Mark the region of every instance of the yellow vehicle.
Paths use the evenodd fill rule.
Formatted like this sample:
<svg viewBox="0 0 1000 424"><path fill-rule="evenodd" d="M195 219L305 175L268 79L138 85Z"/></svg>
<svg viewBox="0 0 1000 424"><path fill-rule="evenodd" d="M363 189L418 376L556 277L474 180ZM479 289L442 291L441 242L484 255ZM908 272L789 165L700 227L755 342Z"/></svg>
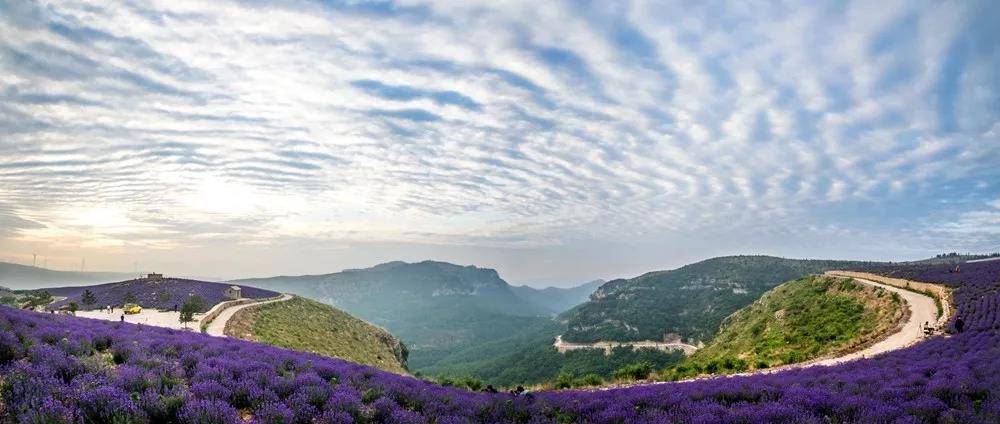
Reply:
<svg viewBox="0 0 1000 424"><path fill-rule="evenodd" d="M142 310L141 306L138 305L133 303L128 303L124 305L123 309L125 314L137 314L141 312Z"/></svg>

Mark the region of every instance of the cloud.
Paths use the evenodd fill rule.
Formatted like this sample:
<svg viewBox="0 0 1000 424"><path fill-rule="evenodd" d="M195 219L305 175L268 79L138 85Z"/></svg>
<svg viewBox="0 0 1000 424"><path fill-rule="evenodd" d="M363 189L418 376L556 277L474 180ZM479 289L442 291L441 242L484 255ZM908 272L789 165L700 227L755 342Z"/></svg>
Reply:
<svg viewBox="0 0 1000 424"><path fill-rule="evenodd" d="M479 110L481 106L471 98L455 91L445 90L425 90L403 85L389 85L378 81L370 80L357 80L350 83L354 86L372 95L389 100L408 101L419 99L429 99L439 105L453 105L472 110Z"/></svg>
<svg viewBox="0 0 1000 424"><path fill-rule="evenodd" d="M129 246L176 246L222 240L259 245L287 240L400 242L524 249L578 244L617 245L634 240L689 240L680 234L734 234L763 242L772 234L789 232L836 237L855 237L881 227L900 231L911 246L921 231L936 233L926 249L975 237L977 247L1000 244L996 233L972 237L966 223L994 219L993 211L969 199L996 199L1000 177L1000 36L992 24L1000 14L994 2L914 3L822 2L799 5L690 4L664 1L606 2L223 2L213 7L186 1L99 5L70 1L45 6L24 2L0 5L0 197L10 213L45 227L29 232L22 222L0 236L11 244L63 238ZM104 204L116 212L83 228L66 213ZM861 211L895 210L874 220ZM952 221L957 231L933 232ZM918 211L897 207L907 203L923 206Z"/></svg>

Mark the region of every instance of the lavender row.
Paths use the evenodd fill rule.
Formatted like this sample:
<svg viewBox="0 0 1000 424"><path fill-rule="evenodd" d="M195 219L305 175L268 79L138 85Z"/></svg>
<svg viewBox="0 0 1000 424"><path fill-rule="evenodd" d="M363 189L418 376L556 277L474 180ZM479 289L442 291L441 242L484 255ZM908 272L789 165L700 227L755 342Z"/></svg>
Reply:
<svg viewBox="0 0 1000 424"><path fill-rule="evenodd" d="M978 262L966 262L954 264L903 264L875 265L857 268L857 270L901 279L942 284L953 288L955 302L959 309L951 324L952 331L955 318L961 317L967 329L1000 331L1000 321L997 316L1000 310L1000 259Z"/></svg>
<svg viewBox="0 0 1000 424"><path fill-rule="evenodd" d="M57 308L75 301L80 309L100 309L109 305L122 306L130 296L135 298L134 302L146 308L169 309L181 305L192 296L196 295L201 297L203 301L202 313L216 304L226 300L225 291L231 285L227 284L184 279L169 278L161 280L140 279L83 287L61 287L47 290L54 296L65 296L66 299L53 303L50 308ZM251 287L241 286L241 297L256 298L264 298L278 296L277 292ZM84 302L83 295L85 290L90 290L95 300L91 303Z"/></svg>

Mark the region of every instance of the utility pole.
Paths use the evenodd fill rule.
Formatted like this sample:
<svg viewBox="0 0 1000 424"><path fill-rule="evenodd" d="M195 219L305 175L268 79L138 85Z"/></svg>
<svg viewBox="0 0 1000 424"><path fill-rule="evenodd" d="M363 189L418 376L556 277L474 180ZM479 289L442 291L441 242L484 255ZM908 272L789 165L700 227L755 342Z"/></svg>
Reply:
<svg viewBox="0 0 1000 424"><path fill-rule="evenodd" d="M35 253L33 253L33 258L32 267L37 267L37 254Z"/></svg>
<svg viewBox="0 0 1000 424"><path fill-rule="evenodd" d="M85 258L81 258L81 272L84 272L85 270Z"/></svg>

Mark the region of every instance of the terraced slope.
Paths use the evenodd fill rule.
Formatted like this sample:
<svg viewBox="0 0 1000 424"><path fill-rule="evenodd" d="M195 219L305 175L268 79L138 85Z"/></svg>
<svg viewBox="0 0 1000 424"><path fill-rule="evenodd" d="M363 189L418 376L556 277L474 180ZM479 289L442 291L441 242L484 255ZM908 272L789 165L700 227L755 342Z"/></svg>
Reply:
<svg viewBox="0 0 1000 424"><path fill-rule="evenodd" d="M398 339L387 331L352 316L331 306L297 296L290 300L250 306L238 311L226 324L225 335L265 343L299 351L315 353L326 356L340 358L397 373L406 373L408 350Z"/></svg>
<svg viewBox="0 0 1000 424"><path fill-rule="evenodd" d="M906 308L899 296L884 289L842 278L811 276L780 285L749 306L728 317L713 342L667 372L667 378L681 378L702 374L742 372L802 362L827 355L853 350L872 343L889 333L904 320Z"/></svg>

